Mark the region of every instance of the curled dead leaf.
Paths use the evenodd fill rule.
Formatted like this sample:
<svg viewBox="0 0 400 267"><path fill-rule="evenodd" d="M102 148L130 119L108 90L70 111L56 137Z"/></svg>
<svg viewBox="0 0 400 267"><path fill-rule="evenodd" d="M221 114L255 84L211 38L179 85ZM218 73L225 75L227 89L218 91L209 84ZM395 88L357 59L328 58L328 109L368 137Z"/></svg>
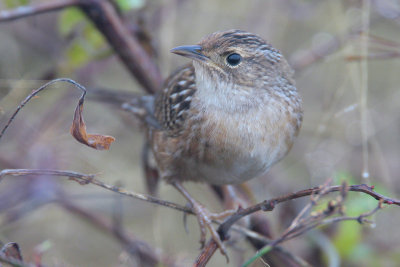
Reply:
<svg viewBox="0 0 400 267"><path fill-rule="evenodd" d="M73 121L70 131L73 137L79 142L95 149L100 150L108 150L112 142L114 142L115 138L111 136L96 134L88 134L86 130L86 125L84 122L82 114L83 110L83 106L85 94L85 91L79 100L78 104L75 110Z"/></svg>

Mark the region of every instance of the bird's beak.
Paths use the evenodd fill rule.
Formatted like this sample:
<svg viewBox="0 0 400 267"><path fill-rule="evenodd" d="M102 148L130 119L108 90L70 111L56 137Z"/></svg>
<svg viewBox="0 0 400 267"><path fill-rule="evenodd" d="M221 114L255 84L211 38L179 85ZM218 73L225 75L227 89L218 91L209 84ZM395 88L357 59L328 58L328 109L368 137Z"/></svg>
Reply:
<svg viewBox="0 0 400 267"><path fill-rule="evenodd" d="M202 53L202 47L199 45L189 45L187 46L179 46L172 49L170 51L175 54L190 58L194 60L202 61L206 61L210 59Z"/></svg>

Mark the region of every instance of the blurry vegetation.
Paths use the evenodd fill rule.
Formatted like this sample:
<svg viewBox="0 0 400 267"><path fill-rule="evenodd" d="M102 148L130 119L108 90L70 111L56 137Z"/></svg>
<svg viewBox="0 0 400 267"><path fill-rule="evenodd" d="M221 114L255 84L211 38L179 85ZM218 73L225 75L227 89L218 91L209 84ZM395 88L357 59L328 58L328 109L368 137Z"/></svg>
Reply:
<svg viewBox="0 0 400 267"><path fill-rule="evenodd" d="M102 35L90 21L89 21L81 10L77 8L68 8L61 12L58 21L58 31L62 37L71 39L69 42L68 46L65 50L65 71L69 72L84 66L91 61L95 60L105 54L111 55L111 51L109 51L108 47Z"/></svg>

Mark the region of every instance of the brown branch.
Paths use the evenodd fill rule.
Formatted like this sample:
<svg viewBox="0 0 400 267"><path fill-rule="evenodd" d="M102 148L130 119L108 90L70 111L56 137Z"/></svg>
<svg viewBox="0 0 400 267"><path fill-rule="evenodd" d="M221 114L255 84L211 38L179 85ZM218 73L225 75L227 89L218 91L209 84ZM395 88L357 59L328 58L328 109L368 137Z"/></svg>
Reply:
<svg viewBox="0 0 400 267"><path fill-rule="evenodd" d="M260 250L248 261L242 266L246 267L248 266L258 258L269 252L273 248L279 244L294 238L303 234L319 226L333 224L342 221L356 221L362 224L366 222L370 223L370 221L366 220L366 217L372 216L374 214L379 210L383 208L383 201L381 200L376 208L368 212L359 215L354 217L345 216L341 216L333 218L323 220L318 216L311 216L304 221L299 223L298 225L289 231L285 231L283 235L277 239L268 244ZM328 214L325 214L321 217L326 217L333 214L334 212L331 213L329 205L328 204L328 208L322 214L328 211ZM312 221L306 220L308 219ZM338 204L341 205L341 203Z"/></svg>
<svg viewBox="0 0 400 267"><path fill-rule="evenodd" d="M40 92L45 89L49 86L55 83L60 82L66 82L71 84L82 91L83 92L82 97L84 97L86 93L86 89L83 86L76 82L71 79L65 78L60 78L51 81L43 85L37 89L32 91L19 105L12 115L3 128L0 133L0 139L4 134L17 115L24 106L34 97Z"/></svg>
<svg viewBox="0 0 400 267"><path fill-rule="evenodd" d="M160 89L163 81L160 73L157 67L136 38L132 35L117 13L113 5L109 1L95 0L81 0L79 6L96 26L100 32L104 35L108 42L113 48L127 68L143 87L147 91L150 93L155 93Z"/></svg>
<svg viewBox="0 0 400 267"><path fill-rule="evenodd" d="M221 236L222 240L225 240L227 232L232 225L243 217L255 212L262 210L265 211L271 211L277 204L306 196L317 194L321 193L322 187L314 187L314 188L303 190L293 193L288 194L283 196L264 201L252 206L245 209L239 209L236 213L231 216L222 224L220 226L218 230ZM377 200L382 200L386 204L392 204L400 206L400 200L389 198L373 191L374 187L363 184L358 185L353 185L349 186L348 191L361 192L367 194L371 196ZM325 194L341 191L342 186L330 186L323 190L326 190Z"/></svg>
<svg viewBox="0 0 400 267"><path fill-rule="evenodd" d="M253 213L247 217L245 221L243 220L241 225L236 224L231 227L230 231L234 231L239 233L246 237L255 250L257 250L263 247L270 242L272 236L268 218L259 213ZM252 191L245 183L238 186L210 186L223 203L223 209L232 209L239 206L246 207L253 205L256 201ZM264 260L273 266L276 265L282 265L290 267L299 267L310 266L309 264L299 257L281 247L275 247L273 251L267 255L263 256L263 260Z"/></svg>
<svg viewBox="0 0 400 267"><path fill-rule="evenodd" d="M4 177L9 175L14 176L39 175L44 175L66 177L83 185L90 183L120 194L129 197L142 200L175 209L190 214L194 214L190 208L166 201L150 196L127 191L119 187L109 185L97 180L93 174L84 174L72 171L47 170L45 169L5 169L0 172L0 183ZM116 239L129 248L133 249L137 245L134 238L128 234L124 233L121 231L115 231L115 227L108 221L101 217L83 209L64 199L57 201L62 207L71 212L96 225L100 229L102 229L114 235ZM233 226L232 229L244 235L249 236L265 243L266 239L254 232L239 226ZM144 251L144 257L148 254L146 251L146 246Z"/></svg>
<svg viewBox="0 0 400 267"><path fill-rule="evenodd" d="M305 214L311 210L311 208L315 206L320 198L321 197L327 194L328 187L331 182L331 179L329 179L321 186L321 190L317 195L313 194L311 196L311 201L306 205L303 208L293 220L291 224L287 229L286 231L289 231L299 224L299 223L305 215ZM347 187L345 183L341 186L341 192L344 192L343 188L347 189Z"/></svg>
<svg viewBox="0 0 400 267"><path fill-rule="evenodd" d="M214 239L210 239L194 262L193 267L205 267L208 262L218 248L218 247Z"/></svg>
<svg viewBox="0 0 400 267"><path fill-rule="evenodd" d="M4 22L38 14L59 10L66 7L76 6L80 8L96 26L103 35L130 72L144 88L148 93L154 93L159 90L163 82L159 69L150 56L142 46L137 37L131 34L131 31L124 23L111 2L102 0L59 0L61 1L26 6L22 6L12 10L6 10L0 11L0 22ZM135 25L131 25L131 28L140 28Z"/></svg>
<svg viewBox="0 0 400 267"><path fill-rule="evenodd" d="M220 235L222 241L229 239L228 232L232 225L242 218L248 215L261 210L266 211L272 211L277 204L303 197L321 193L321 190L324 190L324 194L328 194L332 192L337 192L342 190L342 186L331 186L324 188L320 186L309 189L299 191L275 198L269 199L245 209L240 209L234 214L226 219L219 227L217 231ZM374 187L363 184L355 185L348 186L348 191L360 192L369 195L377 200L381 201L386 204L392 204L400 206L400 200L389 198L373 191ZM208 262L208 261L216 250L214 240L211 239L206 245L198 257L194 266L204 266L201 264Z"/></svg>
<svg viewBox="0 0 400 267"><path fill-rule="evenodd" d="M285 232L280 238L275 240L270 243L270 246L275 246L280 243L294 238L301 235L310 230L319 226L333 224L342 221L356 221L362 224L366 222L371 222L364 219L367 217L369 217L376 213L378 210L382 209L382 201L380 201L377 207L370 211L359 215L360 216L352 216L354 217L347 216L343 216L332 218L321 220L316 220L310 224L301 225L301 224Z"/></svg>
<svg viewBox="0 0 400 267"><path fill-rule="evenodd" d="M68 7L76 5L81 0L62 0L56 1L54 0L47 3L39 3L35 5L31 5L21 6L17 8L10 10L0 10L0 22L5 22L14 20L26 17L40 14L59 10Z"/></svg>
<svg viewBox="0 0 400 267"><path fill-rule="evenodd" d="M71 180L75 181L82 185L91 184L98 186L103 188L123 195L129 197L137 199L155 204L162 206L168 207L173 209L191 214L194 212L190 208L183 206L148 195L132 192L120 187L114 186L107 184L95 179L95 175L91 174L82 174L77 172L71 171L67 171L39 169L5 169L0 172L0 183L2 178L8 175L16 176L37 175L45 175L54 176L67 177Z"/></svg>
<svg viewBox="0 0 400 267"><path fill-rule="evenodd" d="M61 206L61 207L87 221L99 229L113 236L121 243L125 250L133 256L138 258L143 265L144 266L154 266L162 260L162 257L152 247L142 240L138 239L130 233L119 228L116 228L114 223L106 218L84 209L74 204L62 195L55 201ZM65 176L76 179L80 178L89 179L93 176L72 172L59 171L55 172L51 170L42 170L38 171L32 170L3 170L0 174L0 182L3 177L7 175L58 175ZM20 266L28 266L18 262L14 262ZM169 264L162 263L166 266ZM41 205L46 203L40 203Z"/></svg>
<svg viewBox="0 0 400 267"><path fill-rule="evenodd" d="M243 266L248 266L260 257L262 257L268 253L277 245L301 235L319 226L324 225L333 224L342 221L347 221L351 220L359 222L361 224L366 222L371 223L366 218L377 212L378 210L383 208L383 200L381 199L377 207L370 211L355 217L343 216L343 207L349 188L346 182L343 182L340 189L340 195L334 200L329 201L325 209L310 213L310 209L317 204L321 197L329 193L329 181L321 186L318 194L311 194L310 201L299 213L288 228L283 233L279 238L268 243L255 254L251 259L246 262ZM330 217L335 215L339 215L341 216L326 219ZM307 217L306 214L310 214Z"/></svg>
<svg viewBox="0 0 400 267"><path fill-rule="evenodd" d="M106 184L96 179L94 175L83 174L71 171L44 170L42 169L5 169L0 172L0 180L7 175L19 176L32 175L47 175L68 177L82 185L89 183L126 196L148 202L182 211L189 214L194 214L191 209L177 204L150 196L136 193L128 191L122 188ZM325 195L334 192L341 192L344 196L343 186L331 186L323 187L321 186L299 191L275 198L269 199L245 209L239 208L236 213L229 217L219 226L218 231L222 240L228 239L228 232L235 222L246 216L261 210L266 211L272 211L277 204L306 196L322 194ZM369 186L365 184L346 186L346 190L367 194L383 203L400 206L400 200L389 198L373 191L373 186ZM212 238L202 251L195 262L194 266L204 266L215 252L217 247ZM310 224L311 228L319 226L320 224L337 222L341 220L353 220L362 221L362 217L342 217L342 219L335 218L331 221L320 222L314 226ZM286 234L290 234L294 231L290 230ZM292 227L294 230L299 228Z"/></svg>

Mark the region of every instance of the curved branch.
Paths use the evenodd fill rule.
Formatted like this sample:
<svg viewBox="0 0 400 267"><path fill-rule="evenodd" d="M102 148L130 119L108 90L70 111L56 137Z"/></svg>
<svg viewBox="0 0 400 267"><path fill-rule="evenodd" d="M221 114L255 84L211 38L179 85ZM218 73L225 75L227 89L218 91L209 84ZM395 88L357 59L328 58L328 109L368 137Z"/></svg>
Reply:
<svg viewBox="0 0 400 267"><path fill-rule="evenodd" d="M60 82L66 82L71 84L82 91L82 95L81 98L83 98L86 94L86 90L83 86L71 79L67 78L60 78L52 80L51 81L43 85L37 89L32 91L20 104L10 118L6 124L3 128L0 133L0 140L16 116L25 105L34 97L40 92L45 89L49 86L55 83Z"/></svg>

